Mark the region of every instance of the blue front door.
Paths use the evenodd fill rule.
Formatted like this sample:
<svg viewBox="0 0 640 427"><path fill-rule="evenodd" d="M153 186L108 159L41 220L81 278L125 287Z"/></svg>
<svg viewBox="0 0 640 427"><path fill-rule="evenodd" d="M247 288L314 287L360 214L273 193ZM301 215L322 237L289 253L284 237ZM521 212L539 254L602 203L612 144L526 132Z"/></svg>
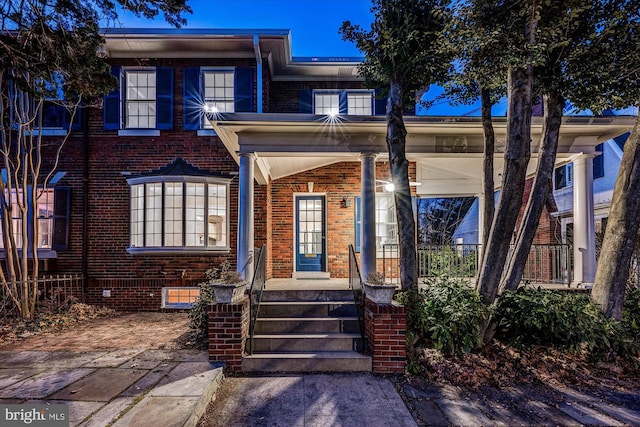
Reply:
<svg viewBox="0 0 640 427"><path fill-rule="evenodd" d="M325 196L297 196L295 200L295 219L296 241L296 271L303 272L312 272L325 271L325 252L326 248L325 229Z"/></svg>

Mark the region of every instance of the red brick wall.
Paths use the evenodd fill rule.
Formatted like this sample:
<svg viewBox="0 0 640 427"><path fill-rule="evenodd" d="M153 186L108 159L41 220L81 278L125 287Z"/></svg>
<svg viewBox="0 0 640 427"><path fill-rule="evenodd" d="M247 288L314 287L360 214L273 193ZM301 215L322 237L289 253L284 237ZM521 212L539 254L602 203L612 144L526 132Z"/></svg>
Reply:
<svg viewBox="0 0 640 427"><path fill-rule="evenodd" d="M354 196L361 196L361 180L360 161L355 162L342 162L300 173L273 181L271 194L272 198L272 248L273 278L290 278L294 270L294 255L293 251L294 239L294 193L308 193L308 182L314 182L313 192L326 194L326 223L327 269L332 277L348 277L349 262L347 245L355 243L355 209ZM389 180L389 166L387 162L377 162L376 167L376 179ZM415 163L410 166L410 178L415 180ZM344 207L342 202L345 197L350 201L350 207ZM382 272L382 259L378 259L379 267Z"/></svg>
<svg viewBox="0 0 640 427"><path fill-rule="evenodd" d="M208 345L209 361L214 362L224 362L229 369L233 371L241 371L242 359L245 348L245 339L248 335L250 318L249 311L249 298L245 296L242 302L230 304L213 304L209 306L208 313Z"/></svg>
<svg viewBox="0 0 640 427"><path fill-rule="evenodd" d="M406 365L406 326L407 308L394 302L390 304L377 304L365 298L365 329L370 353L372 357L373 373L403 373Z"/></svg>
<svg viewBox="0 0 640 427"><path fill-rule="evenodd" d="M561 231L559 219L551 216L546 205L541 216L533 244L557 244L561 243ZM526 179L523 197L523 202L520 209L516 232L524 216L528 200L531 193L533 182L533 178Z"/></svg>

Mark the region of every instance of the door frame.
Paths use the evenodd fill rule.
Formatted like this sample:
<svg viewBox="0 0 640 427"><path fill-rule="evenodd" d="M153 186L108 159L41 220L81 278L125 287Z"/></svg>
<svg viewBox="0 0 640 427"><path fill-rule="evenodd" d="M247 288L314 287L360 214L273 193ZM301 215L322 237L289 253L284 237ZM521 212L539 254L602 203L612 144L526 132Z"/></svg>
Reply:
<svg viewBox="0 0 640 427"><path fill-rule="evenodd" d="M322 217L324 232L322 247L323 252L321 262L321 268L320 273L328 272L327 237L327 193L313 192L293 192L292 229L293 227L292 236L293 236L292 243L292 257L293 255L292 264L292 271L294 275L297 273L309 273L307 272L297 270L298 232L297 234L297 202L299 197L322 197L323 201L323 219Z"/></svg>

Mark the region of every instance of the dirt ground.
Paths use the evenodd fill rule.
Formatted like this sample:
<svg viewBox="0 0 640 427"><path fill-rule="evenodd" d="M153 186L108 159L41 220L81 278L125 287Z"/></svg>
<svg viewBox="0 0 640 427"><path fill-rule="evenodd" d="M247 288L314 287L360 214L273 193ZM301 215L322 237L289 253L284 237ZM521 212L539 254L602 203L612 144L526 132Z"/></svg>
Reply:
<svg viewBox="0 0 640 427"><path fill-rule="evenodd" d="M137 313L115 314L111 316L95 319L66 327L59 331L42 332L0 345L0 350L35 350L58 351L74 351L79 352L124 349L175 349L192 348L193 344L190 340L191 335L188 325L189 321L187 313L165 313L139 312Z"/></svg>

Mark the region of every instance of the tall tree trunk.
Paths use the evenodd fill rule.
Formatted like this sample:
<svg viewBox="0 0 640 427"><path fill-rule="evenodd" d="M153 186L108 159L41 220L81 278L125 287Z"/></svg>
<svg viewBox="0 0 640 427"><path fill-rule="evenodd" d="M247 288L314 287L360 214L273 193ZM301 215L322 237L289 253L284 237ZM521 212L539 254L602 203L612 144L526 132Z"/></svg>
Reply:
<svg viewBox="0 0 640 427"><path fill-rule="evenodd" d="M417 261L415 237L415 227L409 182L409 163L406 157L406 130L403 120L403 81L397 77L393 77L390 81L390 89L387 107L387 132L386 139L390 161L390 171L394 187L394 196L398 223L400 267L400 280L404 290L417 287Z"/></svg>
<svg viewBox="0 0 640 427"><path fill-rule="evenodd" d="M495 136L492 120L492 116L491 109L493 105L491 98L491 92L487 89L481 86L481 109L482 123L484 135L484 151L483 174L483 191L484 197L483 206L479 206L483 213L483 233L481 243L483 248L486 248L488 241L495 211L495 206L494 193L495 189L494 178L494 168Z"/></svg>
<svg viewBox="0 0 640 427"><path fill-rule="evenodd" d="M531 138L530 134L532 87L532 66L520 68L510 68L508 72L508 92L507 143L503 173L502 189L480 271L476 287L487 305L492 304L495 300L522 201L527 167L530 157L530 150ZM487 324L482 327L484 335Z"/></svg>
<svg viewBox="0 0 640 427"><path fill-rule="evenodd" d="M520 225L517 235L515 249L509 261L507 272L500 286L500 290L511 289L516 289L519 285L542 212L547 201L550 190L549 183L553 173L565 100L561 93L555 92L544 96L544 121L538 156L538 161L536 173L524 216Z"/></svg>
<svg viewBox="0 0 640 427"><path fill-rule="evenodd" d="M640 224L640 196L640 131L640 115L625 145L623 155L614 189L610 212L599 258L591 298L600 308L607 317L620 320L622 316L622 309L632 253Z"/></svg>

